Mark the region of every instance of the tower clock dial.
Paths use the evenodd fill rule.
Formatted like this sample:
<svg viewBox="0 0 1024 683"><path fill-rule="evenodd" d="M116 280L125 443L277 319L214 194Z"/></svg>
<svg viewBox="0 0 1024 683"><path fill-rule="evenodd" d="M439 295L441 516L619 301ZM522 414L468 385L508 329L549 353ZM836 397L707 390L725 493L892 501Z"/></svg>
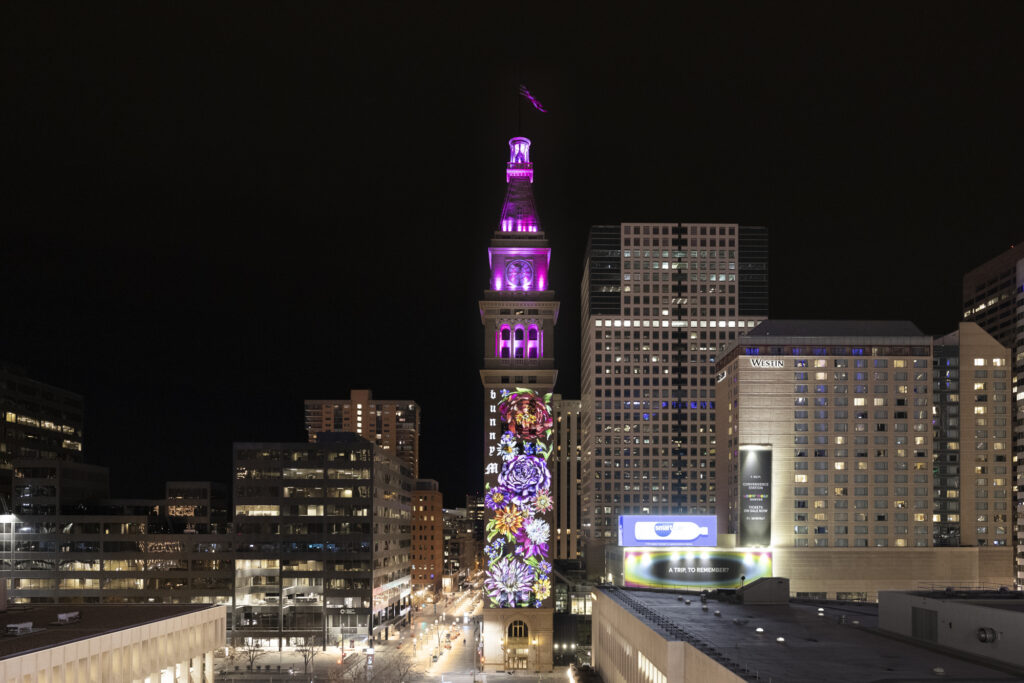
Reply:
<svg viewBox="0 0 1024 683"><path fill-rule="evenodd" d="M534 280L534 269L532 265L529 261L521 259L516 259L506 264L505 269L505 279L509 286L517 288L522 287L528 287L532 285Z"/></svg>

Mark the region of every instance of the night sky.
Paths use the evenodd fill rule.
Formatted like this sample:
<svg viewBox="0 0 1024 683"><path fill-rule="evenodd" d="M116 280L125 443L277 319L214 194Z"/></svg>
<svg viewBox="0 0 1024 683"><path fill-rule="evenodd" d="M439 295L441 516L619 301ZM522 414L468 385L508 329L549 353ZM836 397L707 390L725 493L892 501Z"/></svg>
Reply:
<svg viewBox="0 0 1024 683"><path fill-rule="evenodd" d="M421 475L439 479L451 506L482 485L479 375L483 334L476 303L488 281L486 247L500 216L508 138L520 132L532 138L537 208L553 249L551 282L563 301L556 342L560 393L579 396L579 283L588 226L629 221L720 221L769 227L773 318L910 318L929 334L950 332L958 322L962 273L1005 250L1024 235L1021 3L834 3L689 6L667 13L612 9L593 3L551 3L535 14L522 4L462 3L61 3L8 2L0 10L0 358L27 367L35 378L85 394L87 457L112 468L116 496L159 496L165 479L230 479L231 441L303 441L303 398L346 398L351 388L371 388L379 398L413 398L423 408ZM536 113L516 100L523 81L550 112Z"/></svg>

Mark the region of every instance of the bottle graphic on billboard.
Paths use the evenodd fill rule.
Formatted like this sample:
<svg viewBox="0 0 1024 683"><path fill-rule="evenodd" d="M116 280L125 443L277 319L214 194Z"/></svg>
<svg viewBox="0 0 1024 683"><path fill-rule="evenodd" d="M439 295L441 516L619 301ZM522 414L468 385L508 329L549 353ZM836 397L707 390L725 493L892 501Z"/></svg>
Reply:
<svg viewBox="0 0 1024 683"><path fill-rule="evenodd" d="M691 541L703 536L708 535L709 529L689 521L645 521L636 523L634 527L635 539L641 541Z"/></svg>

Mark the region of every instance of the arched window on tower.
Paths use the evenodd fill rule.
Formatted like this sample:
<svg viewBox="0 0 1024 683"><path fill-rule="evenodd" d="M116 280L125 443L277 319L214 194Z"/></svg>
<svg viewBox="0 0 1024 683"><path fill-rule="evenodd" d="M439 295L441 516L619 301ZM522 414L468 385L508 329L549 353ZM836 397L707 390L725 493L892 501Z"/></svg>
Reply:
<svg viewBox="0 0 1024 683"><path fill-rule="evenodd" d="M500 358L511 358L511 337L512 335L510 326L506 325L502 325L497 332L496 347L496 356Z"/></svg>
<svg viewBox="0 0 1024 683"><path fill-rule="evenodd" d="M523 358L525 355L524 334L524 330L522 326L517 326L514 331L513 336L513 358Z"/></svg>
<svg viewBox="0 0 1024 683"><path fill-rule="evenodd" d="M539 335L537 325L531 325L528 330L527 337L527 358L536 359L540 357L539 340Z"/></svg>

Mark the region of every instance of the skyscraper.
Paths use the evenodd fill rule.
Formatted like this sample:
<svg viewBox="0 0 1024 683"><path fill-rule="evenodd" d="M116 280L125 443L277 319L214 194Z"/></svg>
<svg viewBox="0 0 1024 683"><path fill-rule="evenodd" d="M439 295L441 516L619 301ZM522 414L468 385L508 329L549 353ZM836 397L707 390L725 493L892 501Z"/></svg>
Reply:
<svg viewBox="0 0 1024 683"><path fill-rule="evenodd" d="M549 285L550 249L540 225L532 190L534 175L529 138L517 137L510 139L510 157L506 167L507 190L500 221L488 247L489 284L479 305L484 328L481 378L484 391L484 457L488 507L494 512L489 524L500 532L488 544L488 563L484 602L484 666L506 669L550 670L552 666L552 618L548 552L551 530L551 501L548 445L552 423L548 404L557 376L554 359L554 328L560 307ZM525 559L544 565L530 565Z"/></svg>
<svg viewBox="0 0 1024 683"><path fill-rule="evenodd" d="M408 466L414 478L418 477L420 408L414 400L387 400L375 399L370 390L351 390L349 400L327 399L305 401L305 423L310 442L316 442L318 432L349 432L357 434L379 447L383 451L395 454Z"/></svg>
<svg viewBox="0 0 1024 683"><path fill-rule="evenodd" d="M755 326L768 314L768 238L766 228L721 224L665 223L625 223L613 226L593 226L587 244L582 291L582 378L583 452L582 530L590 573L603 563L602 545L615 542L619 514L712 514L716 512L715 449L715 360L725 345Z"/></svg>
<svg viewBox="0 0 1024 683"><path fill-rule="evenodd" d="M1006 251L965 274L963 281L963 320L976 323L1002 345L1010 349L1012 360L1012 392L1014 400L1012 414L1012 476L1014 480L1014 532L1017 587L1024 585L1024 392L1024 320L1016 313L1024 298L1024 252L1013 247Z"/></svg>

